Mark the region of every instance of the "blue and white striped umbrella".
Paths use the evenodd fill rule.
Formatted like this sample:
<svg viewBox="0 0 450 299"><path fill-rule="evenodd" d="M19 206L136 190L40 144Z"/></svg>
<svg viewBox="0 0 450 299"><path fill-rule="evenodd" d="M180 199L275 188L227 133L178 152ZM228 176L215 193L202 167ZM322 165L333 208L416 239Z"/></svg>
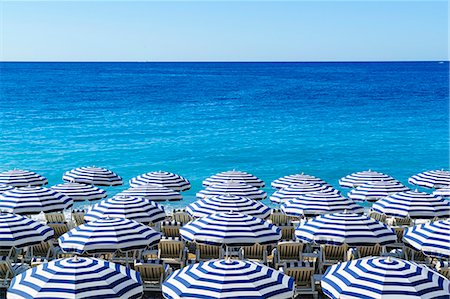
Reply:
<svg viewBox="0 0 450 299"><path fill-rule="evenodd" d="M293 298L295 285L293 278L286 275L281 272L258 263L250 261L232 260L222 260L212 260L191 265L176 271L163 283L163 296L167 299L195 298L202 299L216 299L249 298L284 299Z"/></svg>
<svg viewBox="0 0 450 299"><path fill-rule="evenodd" d="M293 217L314 216L323 214L338 213L346 212L360 214L364 213L364 208L354 202L350 199L345 198L339 194L330 192L322 192L318 192L306 193L296 198L288 200L281 205L281 210L286 214Z"/></svg>
<svg viewBox="0 0 450 299"><path fill-rule="evenodd" d="M156 171L152 172L149 172L138 176L133 178L129 182L130 186L133 187L149 184L152 184L168 188L175 191L179 192L189 190L191 187L189 180L179 175L170 172L162 171Z"/></svg>
<svg viewBox="0 0 450 299"><path fill-rule="evenodd" d="M430 170L432 171L427 171L411 176L407 181L411 184L428 188L436 188L436 189L450 186L450 171L440 170Z"/></svg>
<svg viewBox="0 0 450 299"><path fill-rule="evenodd" d="M14 187L9 185L4 184L0 184L0 193L2 193L9 190L14 189Z"/></svg>
<svg viewBox="0 0 450 299"><path fill-rule="evenodd" d="M369 217L364 215L345 213L336 213L318 216L301 224L296 228L295 233L297 239L307 243L338 245L346 244L350 246L369 246L377 244L384 245L396 242L397 238L395 232L384 224Z"/></svg>
<svg viewBox="0 0 450 299"><path fill-rule="evenodd" d="M80 183L65 183L61 184L50 187L52 189L66 195L75 201L92 201L105 198L107 195L106 191L97 187L93 185L89 185Z"/></svg>
<svg viewBox="0 0 450 299"><path fill-rule="evenodd" d="M244 183L257 188L261 188L265 187L265 183L257 177L249 173L241 171L231 170L233 171L227 171L215 174L208 178L203 181L203 186L207 187L219 183L225 183L231 181Z"/></svg>
<svg viewBox="0 0 450 299"><path fill-rule="evenodd" d="M0 249L3 250L13 248L20 248L37 244L49 240L53 237L54 233L51 228L32 219L22 216L14 214L6 214L0 213Z"/></svg>
<svg viewBox="0 0 450 299"><path fill-rule="evenodd" d="M118 196L103 200L91 207L84 217L85 221L93 221L99 219L108 217L115 218L124 218L147 224L150 223L156 223L164 220L166 215L163 206L155 202L139 197Z"/></svg>
<svg viewBox="0 0 450 299"><path fill-rule="evenodd" d="M132 220L119 218L105 218L89 222L74 228L61 236L58 240L60 247L64 252L80 254L89 253L89 254L96 253L114 252L118 250L124 252L132 250L141 250L158 243L161 237L160 233L154 230L148 226Z"/></svg>
<svg viewBox="0 0 450 299"><path fill-rule="evenodd" d="M253 245L257 243L262 245L269 244L273 244L279 241L281 237L281 230L272 224L267 222L262 219L238 213L217 213L192 221L185 225L180 230L180 234L186 241L202 243L214 245L219 245L240 246Z"/></svg>
<svg viewBox="0 0 450 299"><path fill-rule="evenodd" d="M161 186L150 184L146 184L140 186L132 187L119 193L116 196L142 197L152 201L179 201L183 199L180 193L171 189Z"/></svg>
<svg viewBox="0 0 450 299"><path fill-rule="evenodd" d="M272 188L277 189L282 189L287 187L293 184L306 183L314 184L327 185L327 183L323 180L314 176L309 175L302 173L300 174L296 174L285 176L273 181L271 184Z"/></svg>
<svg viewBox="0 0 450 299"><path fill-rule="evenodd" d="M407 228L404 233L403 240L405 244L417 250L423 251L427 255L435 257L450 259L450 220L448 219L444 220L427 223L422 224Z"/></svg>
<svg viewBox="0 0 450 299"><path fill-rule="evenodd" d="M301 183L297 184L293 184L287 187L280 189L275 192L270 196L270 200L275 203L281 203L286 202L292 199L294 199L304 194L315 192L319 192L323 191L324 192L338 193L340 192L333 188L326 185L306 183Z"/></svg>
<svg viewBox="0 0 450 299"><path fill-rule="evenodd" d="M369 182L359 186L349 192L348 195L349 198L355 201L360 202L364 201L373 202L390 195L400 192L409 191L410 189L397 181L376 181L374 182Z"/></svg>
<svg viewBox="0 0 450 299"><path fill-rule="evenodd" d="M9 185L14 187L37 186L42 186L47 184L48 182L46 178L34 172L23 170L14 169L0 173L0 184L4 184Z"/></svg>
<svg viewBox="0 0 450 299"><path fill-rule="evenodd" d="M231 211L264 219L268 217L271 212L271 208L270 208L258 201L252 200L248 198L227 194L220 195L197 200L197 201L187 206L186 211L192 216L196 218L205 217L209 215L224 212L229 212Z"/></svg>
<svg viewBox="0 0 450 299"><path fill-rule="evenodd" d="M402 192L391 195L382 199L373 204L372 209L378 213L383 214L389 217L404 218L406 217L420 219L427 219L437 217L448 217L450 214L450 201L423 192L413 191L405 191L407 192Z"/></svg>
<svg viewBox="0 0 450 299"><path fill-rule="evenodd" d="M123 185L123 181L121 177L109 169L92 166L93 167L84 167L76 168L66 172L63 176L63 180L67 182L73 182L93 185L100 186L116 186Z"/></svg>
<svg viewBox="0 0 450 299"><path fill-rule="evenodd" d="M355 172L340 179L339 182L340 186L350 188L355 188L369 182L386 181L396 181L394 178L386 174L370 170L367 171Z"/></svg>
<svg viewBox="0 0 450 299"><path fill-rule="evenodd" d="M266 198L267 196L266 192L257 188L243 183L230 181L223 183L218 183L208 187L206 189L202 190L195 195L199 198L205 198L225 194L229 194L238 196L245 197L255 200L261 200Z"/></svg>
<svg viewBox="0 0 450 299"><path fill-rule="evenodd" d="M86 299L90 298L103 299L137 299L142 297L143 293L142 282L139 273L121 265L95 258L79 257L60 259L39 265L20 274L13 279L7 293L7 299L36 299L40 298L44 299Z"/></svg>
<svg viewBox="0 0 450 299"><path fill-rule="evenodd" d="M367 299L394 298L410 299L427 298L449 298L450 292L450 281L427 267L410 261L389 257L367 257L337 264L330 267L325 273L321 281L322 291L330 298L336 299L345 298L363 298Z"/></svg>
<svg viewBox="0 0 450 299"><path fill-rule="evenodd" d="M446 186L448 187L445 187L438 189L433 192L433 195L438 196L439 196L446 199L450 199L450 186Z"/></svg>
<svg viewBox="0 0 450 299"><path fill-rule="evenodd" d="M4 192L0 194L0 211L11 213L28 215L33 214L38 214L41 212L47 213L48 212L61 211L72 206L73 202L72 199L63 194L51 189L42 187L21 187L20 188L16 188Z"/></svg>

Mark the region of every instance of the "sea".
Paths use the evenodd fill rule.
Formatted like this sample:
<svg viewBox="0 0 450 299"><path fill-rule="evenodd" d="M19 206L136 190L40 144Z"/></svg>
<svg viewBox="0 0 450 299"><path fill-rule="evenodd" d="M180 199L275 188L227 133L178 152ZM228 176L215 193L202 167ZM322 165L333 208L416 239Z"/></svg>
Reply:
<svg viewBox="0 0 450 299"><path fill-rule="evenodd" d="M358 62L326 63L257 62L115 63L26 63L0 62L0 172L15 168L35 171L47 177L50 185L59 184L65 171L82 166L99 166L111 169L124 178L125 186L106 188L110 197L127 188L129 179L144 172L163 170L179 174L191 180L192 189L183 193L183 201L167 203L170 208L183 207L196 200L195 195L202 187L202 180L218 172L235 169L250 172L267 182L266 192L271 195L270 181L282 176L297 173L305 173L317 176L337 187L340 178L353 172L371 169L389 174L406 184L409 176L429 169L449 169L449 63L432 62Z"/></svg>

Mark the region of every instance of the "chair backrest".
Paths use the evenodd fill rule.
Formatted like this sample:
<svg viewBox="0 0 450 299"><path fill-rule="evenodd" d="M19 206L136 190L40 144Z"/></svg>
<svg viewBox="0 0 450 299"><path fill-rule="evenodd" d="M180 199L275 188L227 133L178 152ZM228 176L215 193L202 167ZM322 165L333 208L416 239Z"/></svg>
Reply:
<svg viewBox="0 0 450 299"><path fill-rule="evenodd" d="M379 256L381 255L382 247L378 244L377 244L373 246L361 246L357 247L357 250L358 258L361 258L371 256Z"/></svg>
<svg viewBox="0 0 450 299"><path fill-rule="evenodd" d="M161 239L158 245L158 254L159 258L181 258L185 247L185 242L178 238L163 238L165 239Z"/></svg>
<svg viewBox="0 0 450 299"><path fill-rule="evenodd" d="M278 225L288 223L290 222L290 217L278 210L273 210L269 217L269 221L273 224Z"/></svg>
<svg viewBox="0 0 450 299"><path fill-rule="evenodd" d="M145 282L162 282L165 278L165 265L163 261L159 260L151 260L147 261L135 261L134 264L134 270L140 273L142 281Z"/></svg>
<svg viewBox="0 0 450 299"><path fill-rule="evenodd" d="M304 244L300 242L292 241L286 241L282 242L279 242L277 246L278 258L280 261L287 260L300 260L302 252L303 252Z"/></svg>
<svg viewBox="0 0 450 299"><path fill-rule="evenodd" d="M193 219L191 216L191 215L184 211L174 211L173 216L173 220L180 223L185 224L189 222Z"/></svg>
<svg viewBox="0 0 450 299"><path fill-rule="evenodd" d="M281 230L282 235L281 240L294 240L295 238L295 227L293 224L289 223L282 223L277 225Z"/></svg>
<svg viewBox="0 0 450 299"><path fill-rule="evenodd" d="M267 257L267 246L258 244L254 244L253 246L247 246L243 247L243 257L249 259L256 259L260 260L265 261Z"/></svg>
<svg viewBox="0 0 450 299"><path fill-rule="evenodd" d="M370 217L376 220L384 223L386 220L386 215L378 213L374 211L370 211L368 215Z"/></svg>
<svg viewBox="0 0 450 299"><path fill-rule="evenodd" d="M394 225L397 226L409 226L413 223L412 222L411 218L407 217L403 218L394 218Z"/></svg>
<svg viewBox="0 0 450 299"><path fill-rule="evenodd" d="M52 246L50 242L42 242L38 244L32 246L32 249L33 257L39 257L48 258L52 249Z"/></svg>
<svg viewBox="0 0 450 299"><path fill-rule="evenodd" d="M163 221L161 224L161 231L165 236L170 237L179 237L180 235L180 228L182 227L182 223L181 222L173 221Z"/></svg>
<svg viewBox="0 0 450 299"><path fill-rule="evenodd" d="M83 210L76 210L72 211L72 218L77 226L84 224L84 219L85 211Z"/></svg>
<svg viewBox="0 0 450 299"><path fill-rule="evenodd" d="M65 222L49 222L46 224L54 230L54 239L57 239L64 234L69 231L69 228L67 223Z"/></svg>
<svg viewBox="0 0 450 299"><path fill-rule="evenodd" d="M11 263L8 257L6 256L0 256L0 285L2 280L5 281L13 278L15 274L12 268Z"/></svg>
<svg viewBox="0 0 450 299"><path fill-rule="evenodd" d="M449 262L447 261L441 261L437 262L435 267L438 272L439 273L448 279L450 279L450 271Z"/></svg>
<svg viewBox="0 0 450 299"><path fill-rule="evenodd" d="M338 261L345 261L347 257L348 246L346 245L336 246L338 245L323 245L322 248L323 256L323 260L325 261L329 260Z"/></svg>
<svg viewBox="0 0 450 299"><path fill-rule="evenodd" d="M394 227L394 232L396 233L397 237L397 243L402 243L403 241L403 236L405 229L404 227Z"/></svg>
<svg viewBox="0 0 450 299"><path fill-rule="evenodd" d="M214 259L218 259L222 258L222 248L219 246L203 244L196 244L196 248L197 254L196 258L203 261L206 260Z"/></svg>
<svg viewBox="0 0 450 299"><path fill-rule="evenodd" d="M60 212L55 212L51 213L45 213L45 216L46 222L66 222L65 216L64 213Z"/></svg>
<svg viewBox="0 0 450 299"><path fill-rule="evenodd" d="M297 262L295 263L286 263L283 268L285 274L293 278L297 287L312 287L313 285L312 280L313 282L313 277L315 269L314 265L310 263L306 262Z"/></svg>

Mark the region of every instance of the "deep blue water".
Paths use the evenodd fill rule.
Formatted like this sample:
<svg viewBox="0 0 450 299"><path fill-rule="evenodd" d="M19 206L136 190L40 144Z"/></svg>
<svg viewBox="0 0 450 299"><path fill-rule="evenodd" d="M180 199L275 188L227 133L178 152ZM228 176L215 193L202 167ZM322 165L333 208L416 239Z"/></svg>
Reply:
<svg viewBox="0 0 450 299"><path fill-rule="evenodd" d="M449 63L426 62L406 63L1 63L0 138L0 171L16 168L36 171L48 177L51 184L61 183L61 173L74 167L92 165L109 167L127 179L143 172L161 170L176 172L190 179L193 186L179 205L192 201L204 178L217 172L232 169L247 170L268 182L283 175L304 172L318 176L337 186L338 178L355 171L371 169L388 173L405 183L410 175L429 169L448 168L449 162ZM111 194L120 191L121 187L108 190Z"/></svg>

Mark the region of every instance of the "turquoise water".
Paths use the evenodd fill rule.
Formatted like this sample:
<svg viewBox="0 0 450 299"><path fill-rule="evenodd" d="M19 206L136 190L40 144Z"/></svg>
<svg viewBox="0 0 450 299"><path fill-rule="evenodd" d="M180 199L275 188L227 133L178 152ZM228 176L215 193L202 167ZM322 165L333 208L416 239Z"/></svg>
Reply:
<svg viewBox="0 0 450 299"><path fill-rule="evenodd" d="M190 179L194 188L184 194L184 201L170 205L183 206L193 201L203 179L216 172L233 169L251 172L269 183L280 176L301 172L316 175L335 185L340 177L355 171L371 169L388 173L406 184L410 175L429 169L449 168L449 130L448 87L449 63L419 62L414 63L1 63L0 138L0 171L16 168L36 171L48 177L50 184L60 183L63 172L74 167L92 165L107 167L117 172L126 180L143 172L161 170L176 172ZM111 196L125 187L108 188Z"/></svg>

